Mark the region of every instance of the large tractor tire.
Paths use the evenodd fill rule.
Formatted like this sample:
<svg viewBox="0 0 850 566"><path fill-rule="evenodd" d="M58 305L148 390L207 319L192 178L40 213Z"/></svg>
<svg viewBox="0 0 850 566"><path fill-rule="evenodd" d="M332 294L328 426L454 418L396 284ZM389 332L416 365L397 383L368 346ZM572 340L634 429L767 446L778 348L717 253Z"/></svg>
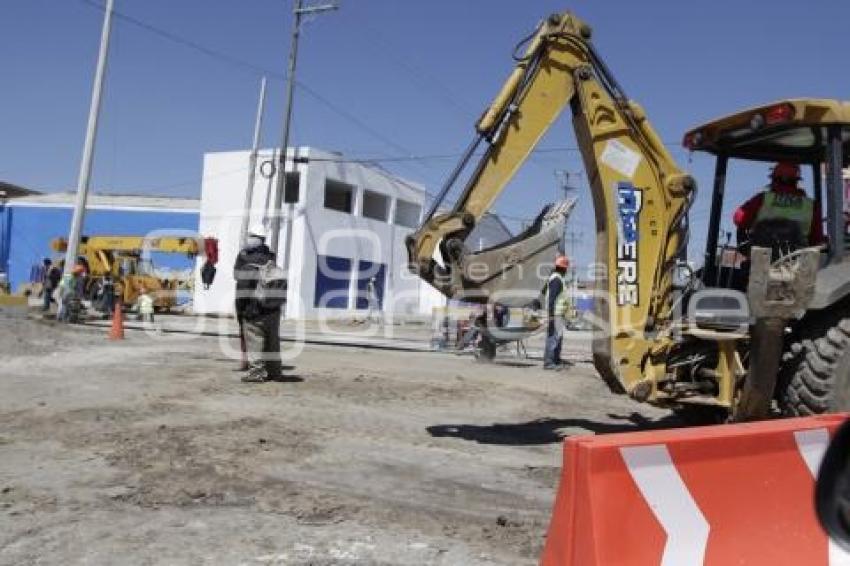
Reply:
<svg viewBox="0 0 850 566"><path fill-rule="evenodd" d="M850 410L850 317L829 317L833 320L807 325L807 329L799 341L792 344L785 357L783 370L784 380L783 412L788 416L805 416L824 413Z"/></svg>

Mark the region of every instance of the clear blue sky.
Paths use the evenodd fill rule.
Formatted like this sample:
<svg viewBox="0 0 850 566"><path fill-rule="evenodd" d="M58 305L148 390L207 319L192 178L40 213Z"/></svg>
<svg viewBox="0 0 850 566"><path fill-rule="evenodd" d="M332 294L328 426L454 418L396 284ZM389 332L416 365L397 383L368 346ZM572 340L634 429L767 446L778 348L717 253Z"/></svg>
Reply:
<svg viewBox="0 0 850 566"><path fill-rule="evenodd" d="M305 87L297 90L293 143L344 152L349 157L429 156L460 153L471 137L473 124L510 71L512 47L546 14L569 7L595 28L595 44L631 98L641 102L663 139L675 144L677 158L695 174L703 189L694 211L694 241L703 242L711 161L678 150L682 133L692 125L747 106L787 97L810 96L850 99L850 75L846 69L850 1L818 0L813 2L717 0L708 3L665 0L639 2L526 0L340 0L340 10L311 20L303 29L298 75ZM260 72L182 45L119 18L115 23L104 108L95 162L94 191L198 196L203 152L246 148L250 142ZM0 0L0 66L3 89L0 119L0 179L43 190L67 190L75 186L102 18L98 0ZM283 75L289 41L291 0L115 0L118 12L225 55ZM502 197L496 209L512 217L531 217L557 193L554 170L582 171L576 151L537 153ZM455 160L385 161L386 168L436 191ZM269 147L279 142L284 83L272 81L263 143ZM741 200L764 180L765 168L740 167L731 169L729 202ZM573 226L585 235L580 258L590 259L593 234L590 198L584 197ZM541 146L567 148L576 145L568 122L562 119Z"/></svg>

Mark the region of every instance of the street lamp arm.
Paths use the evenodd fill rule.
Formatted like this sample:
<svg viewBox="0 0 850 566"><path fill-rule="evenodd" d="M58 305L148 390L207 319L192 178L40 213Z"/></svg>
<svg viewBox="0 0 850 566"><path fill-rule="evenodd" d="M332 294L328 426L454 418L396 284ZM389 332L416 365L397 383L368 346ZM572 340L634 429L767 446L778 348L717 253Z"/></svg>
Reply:
<svg viewBox="0 0 850 566"><path fill-rule="evenodd" d="M335 4L326 4L328 5L315 6L303 8L298 9L293 12L298 15L302 15L307 14L318 13L335 10L339 9L339 6Z"/></svg>

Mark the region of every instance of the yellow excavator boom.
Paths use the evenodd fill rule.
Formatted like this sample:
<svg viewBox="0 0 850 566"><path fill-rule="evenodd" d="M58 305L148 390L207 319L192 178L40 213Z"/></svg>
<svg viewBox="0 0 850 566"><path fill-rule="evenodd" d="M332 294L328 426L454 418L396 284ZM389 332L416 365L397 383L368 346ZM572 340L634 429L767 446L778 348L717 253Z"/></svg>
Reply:
<svg viewBox="0 0 850 566"><path fill-rule="evenodd" d="M671 320L673 305L672 280L677 261L684 257L688 234L686 214L695 194L695 181L681 171L650 124L641 108L627 97L592 46L590 27L570 13L555 14L541 23L499 94L476 125L478 136L465 159L469 159L482 142L487 146L452 211L437 215L437 202L417 232L407 241L411 268L449 297L461 298L471 285L464 273L464 240L493 203L565 107L571 110L574 128L592 191L597 229L596 313L598 320L593 347L595 366L614 388L630 392L637 387L646 388L646 368L659 364L667 343L655 338ZM466 163L462 162L439 197L443 197Z"/></svg>
<svg viewBox="0 0 850 566"><path fill-rule="evenodd" d="M85 250L105 250L117 252L137 252L141 253L147 251L169 253L183 253L194 256L203 253L204 248L202 240L198 238L165 236L159 237L129 236L94 236L84 239L80 245L80 254L84 256ZM54 251L63 252L67 249L67 240L63 238L56 238L51 243L51 247Z"/></svg>

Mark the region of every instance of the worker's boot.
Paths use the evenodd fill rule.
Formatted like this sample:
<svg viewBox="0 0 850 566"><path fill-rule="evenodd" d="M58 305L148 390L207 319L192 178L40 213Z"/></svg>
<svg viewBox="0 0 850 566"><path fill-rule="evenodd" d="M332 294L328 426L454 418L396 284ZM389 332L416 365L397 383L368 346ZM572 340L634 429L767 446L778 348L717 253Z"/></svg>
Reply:
<svg viewBox="0 0 850 566"><path fill-rule="evenodd" d="M247 383L265 383L268 379L268 374L264 368L251 368L246 374L242 376L241 381Z"/></svg>

